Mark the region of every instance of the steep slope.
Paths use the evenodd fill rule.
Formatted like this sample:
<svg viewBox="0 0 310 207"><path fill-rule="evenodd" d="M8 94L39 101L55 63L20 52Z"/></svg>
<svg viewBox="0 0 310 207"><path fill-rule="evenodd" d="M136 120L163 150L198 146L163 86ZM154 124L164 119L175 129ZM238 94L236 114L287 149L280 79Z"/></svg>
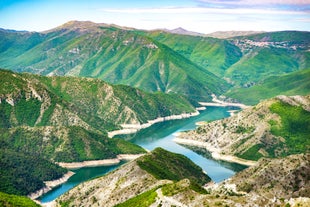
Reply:
<svg viewBox="0 0 310 207"><path fill-rule="evenodd" d="M173 34L161 31L155 31L157 32L145 33L154 39L168 46L188 59L200 66L204 68L205 70L210 71L220 77L222 77L227 69L241 58L242 54L239 48L232 44L228 41L208 37Z"/></svg>
<svg viewBox="0 0 310 207"><path fill-rule="evenodd" d="M149 91L162 91L166 93L178 93L186 95L199 100L209 99L209 95L212 93L220 94L229 87L227 83L164 45L146 36L142 33L136 31L103 24L96 24L89 22L70 22L62 26L44 33L25 33L9 31L4 30L0 31L5 40L0 50L0 67L21 71L49 75L68 75L94 77L113 83L119 83L134 86Z"/></svg>
<svg viewBox="0 0 310 207"><path fill-rule="evenodd" d="M231 98L248 105L252 105L256 104L261 100L271 98L279 94L286 95L306 95L310 93L310 69L306 69L294 72L280 76L272 76L266 79L260 83L252 87L246 88L235 88L225 93L225 96Z"/></svg>
<svg viewBox="0 0 310 207"><path fill-rule="evenodd" d="M182 143L190 145L197 145L205 148L212 152L212 155L219 159L225 159L235 161L234 156L248 160L257 160L262 157L280 157L295 154L309 152L310 116L310 96L294 96L290 97L284 96L279 96L276 98L264 101L253 107L244 110L232 117L226 119L204 124L193 131L182 133L176 141Z"/></svg>
<svg viewBox="0 0 310 207"><path fill-rule="evenodd" d="M120 128L120 124L137 124L144 123L148 120L170 115L195 111L192 105L183 97L161 93L151 94L126 86L114 86L97 79L83 79L67 77L46 77L28 74L20 74L5 70L0 70L0 133L1 175L0 191L25 195L39 189L44 186L43 181L57 179L66 171L52 163L57 162L76 162L111 158L115 158L120 154L136 154L145 153L145 149L121 139L110 139L107 135L107 131Z"/></svg>
<svg viewBox="0 0 310 207"><path fill-rule="evenodd" d="M55 164L34 154L29 153L22 150L17 150L12 147L1 139L0 156L0 180L1 178L0 187L0 191L10 194L23 195L25 196L42 188L45 187L44 181L54 180L62 177L67 171L66 169L62 168Z"/></svg>
<svg viewBox="0 0 310 207"><path fill-rule="evenodd" d="M202 169L197 166L188 159L182 155L175 154L164 150L160 148L157 148L148 154L122 166L121 167L105 176L84 183L76 187L56 200L62 206L72 206L76 205L91 206L114 206L138 195L142 196L135 202L138 202L133 205L143 205L143 199L140 198L145 196L148 200L150 194L153 198L149 201L149 205L155 202L157 195L158 189L164 185L169 183L173 183L172 180L177 181L183 180L189 178L186 183L191 184L189 188L198 191L204 191L199 185L209 182L210 178L202 172ZM167 165L162 166L163 161Z"/></svg>
<svg viewBox="0 0 310 207"><path fill-rule="evenodd" d="M26 197L19 196L2 193L0 191L0 206L11 207L18 207L22 206L33 207L40 207L40 205L38 204Z"/></svg>
<svg viewBox="0 0 310 207"><path fill-rule="evenodd" d="M308 68L310 63L309 54L308 50L310 45L310 32L287 31L267 33L255 34L247 36L235 37L226 40L222 40L208 37L197 37L173 34L157 31L148 34L153 38L165 44L192 61L220 77L224 78L235 85L245 87L250 87L271 76L286 74L298 70Z"/></svg>
<svg viewBox="0 0 310 207"><path fill-rule="evenodd" d="M225 78L231 80L236 85L244 87L250 87L259 83L270 76L282 75L299 70L309 68L310 61L309 57L310 37L310 32L286 31L281 32L275 32L258 34L241 37L237 37L231 40L233 44L239 47L243 54L242 58L225 72Z"/></svg>
<svg viewBox="0 0 310 207"><path fill-rule="evenodd" d="M86 129L103 132L110 130L119 128L119 124L136 124L145 123L150 120L160 117L196 111L193 107L184 97L159 93L154 94L146 93L137 89L125 86L114 86L99 80L93 79L84 79L64 77L47 77L24 74L13 73L5 70L1 70L1 84L0 93L2 117L0 127L11 127L23 125L32 126L62 125L63 126L80 126Z"/></svg>

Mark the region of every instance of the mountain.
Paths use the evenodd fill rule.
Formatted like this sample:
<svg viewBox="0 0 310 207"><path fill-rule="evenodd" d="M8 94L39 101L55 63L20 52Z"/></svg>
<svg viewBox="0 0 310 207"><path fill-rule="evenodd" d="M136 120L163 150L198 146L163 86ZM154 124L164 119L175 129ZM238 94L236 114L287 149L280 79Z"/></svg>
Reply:
<svg viewBox="0 0 310 207"><path fill-rule="evenodd" d="M246 36L235 37L227 39L219 39L207 37L198 37L165 33L163 32L155 32L149 33L150 37L168 46L188 59L207 70L224 79L236 87L248 88L259 83L272 76L278 76L300 70L309 68L310 60L309 56L310 36L310 32L288 31L263 33Z"/></svg>
<svg viewBox="0 0 310 207"><path fill-rule="evenodd" d="M228 41L209 37L196 36L173 34L161 31L154 31L156 32L147 33L150 37L166 45L186 58L195 63L206 70L211 72L219 77L223 77L226 70L232 65L239 61L242 56L240 49L236 46Z"/></svg>
<svg viewBox="0 0 310 207"><path fill-rule="evenodd" d="M310 202L309 194L310 190L309 174L310 172L310 153L304 154L292 155L284 158L270 159L264 158L259 161L258 164L243 171L237 174L222 185L224 186L235 185L237 191L247 192L246 198L246 202L262 206L276 205L285 206L289 203L293 206L302 206L307 206Z"/></svg>
<svg viewBox="0 0 310 207"><path fill-rule="evenodd" d="M239 161L243 159L248 160L257 160L262 157L281 157L293 154L305 153L309 153L310 147L309 137L310 131L310 95L306 96L279 96L275 98L263 101L257 105L244 110L231 117L225 119L204 124L193 131L182 133L176 141L188 145L197 145L210 151L215 158L234 161Z"/></svg>
<svg viewBox="0 0 310 207"><path fill-rule="evenodd" d="M234 88L225 93L225 96L231 98L248 105L253 105L257 104L261 100L262 100L274 97L279 94L286 95L305 95L309 94L310 90L310 69L304 69L287 74L278 76L272 76L264 80L260 83L251 87L247 88Z"/></svg>
<svg viewBox="0 0 310 207"><path fill-rule="evenodd" d="M187 158L185 156L169 152L160 148L156 148L151 152L144 156L125 164L116 170L102 177L88 181L76 187L60 197L56 202L62 206L71 206L75 205L92 206L114 206L118 204L121 206L149 206L153 203L158 203L159 205L161 201L156 199L163 197L164 190L174 185L174 182L183 182L182 190L188 190L201 193L205 193L205 190L200 186L210 181L210 179L207 175L203 173L202 169L194 164Z"/></svg>
<svg viewBox="0 0 310 207"><path fill-rule="evenodd" d="M167 93L178 93L189 97L197 101L211 100L210 94L222 95L232 87L236 90L259 85L268 78L286 75L296 71L310 68L309 54L310 32L292 31L254 33L237 33L244 36L234 36L227 39L222 39L192 35L185 35L184 29L180 28L168 32L163 30L147 31L138 30L131 28L124 28L116 25L98 24L87 22L72 21L54 29L42 33L13 31L0 29L0 67L18 71L30 72L45 75L96 77L111 83L123 84L137 87L146 91L161 91Z"/></svg>
<svg viewBox="0 0 310 207"><path fill-rule="evenodd" d="M166 29L164 30L163 31L175 34L187 35L200 36L204 36L204 34L191 31L189 31L181 27L176 28L171 30Z"/></svg>
<svg viewBox="0 0 310 207"><path fill-rule="evenodd" d="M257 31L216 31L218 32L209 33L204 35L204 36L216 38L222 39L226 39L240 36L246 36L255 34L264 33L266 32L260 31L261 32Z"/></svg>
<svg viewBox="0 0 310 207"><path fill-rule="evenodd" d="M74 206L78 205L89 206L102 206L133 207L138 206L142 207L153 206L255 206L275 205L284 206L288 204L292 206L306 206L310 202L309 193L310 188L309 181L309 154L304 154L292 155L284 158L272 159L263 158L254 166L250 167L219 184L215 184L210 182L206 185L202 186L207 180L202 177L206 177L199 168L195 167L186 159L182 156L158 148L150 153L136 160L121 166L120 168L104 176L84 183L77 186L56 200L56 203L61 206ZM197 180L195 181L187 177L193 176Z"/></svg>
<svg viewBox="0 0 310 207"><path fill-rule="evenodd" d="M107 132L113 130L121 128L121 124L142 124L156 118L178 114L195 112L195 110L188 100L181 96L170 94L165 94L158 92L154 94L144 92L137 89L122 85L115 86L97 79L66 77L47 77L23 73L16 73L6 70L0 70L0 134L1 176L0 191L22 195L26 195L45 186L43 181L51 180L60 178L66 171L53 163L58 162L79 162L87 160L93 160L115 158L120 154L136 154L145 153L144 149L122 139L108 138Z"/></svg>
<svg viewBox="0 0 310 207"><path fill-rule="evenodd" d="M81 126L86 129L102 132L120 128L120 124L141 124L156 118L178 114L194 112L194 108L187 99L181 96L160 93L150 94L137 89L122 85L114 86L97 79L65 77L48 77L25 74L14 73L4 70L0 70L0 75L1 83L0 92L2 116L0 126L4 128L23 125L32 126L62 125L63 126Z"/></svg>
<svg viewBox="0 0 310 207"><path fill-rule="evenodd" d="M186 95L197 100L203 100L210 99L210 95L213 93L219 94L228 89L229 85L224 81L217 77L160 42L156 41L137 30L126 29L104 24L97 24L89 22L69 22L69 23L43 33L17 32L2 30L0 34L3 37L0 43L0 67L18 71L35 73L45 75L68 75L88 77L96 77L111 83L124 84L137 87L147 91L162 91L166 93L177 93Z"/></svg>

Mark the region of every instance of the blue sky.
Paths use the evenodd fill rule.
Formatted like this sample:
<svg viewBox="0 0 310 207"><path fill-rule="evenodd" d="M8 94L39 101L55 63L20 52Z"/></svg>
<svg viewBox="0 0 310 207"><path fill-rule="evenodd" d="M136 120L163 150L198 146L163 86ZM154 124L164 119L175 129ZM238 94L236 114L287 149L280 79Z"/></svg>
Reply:
<svg viewBox="0 0 310 207"><path fill-rule="evenodd" d="M165 28L170 29L182 27L188 30L204 33L208 33L216 31L243 30L269 31L288 30L297 30L310 31L310 0L0 0L0 28L20 30L37 31L44 31L58 26L72 20L91 21L98 23L103 23L114 24L142 29L148 29Z"/></svg>

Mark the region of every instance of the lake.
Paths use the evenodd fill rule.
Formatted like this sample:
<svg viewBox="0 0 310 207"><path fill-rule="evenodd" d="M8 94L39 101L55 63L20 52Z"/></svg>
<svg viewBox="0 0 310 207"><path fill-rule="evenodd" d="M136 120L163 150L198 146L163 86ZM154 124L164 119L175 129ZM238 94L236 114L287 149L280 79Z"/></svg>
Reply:
<svg viewBox="0 0 310 207"><path fill-rule="evenodd" d="M195 129L195 123L201 121L209 121L221 119L229 116L229 112L226 112L234 108L228 107L208 107L207 110L201 111L200 116L192 117L187 119L168 121L155 124L150 127L140 131L135 134L118 136L128 141L132 142L141 146L148 150L151 150L157 147L161 147L167 150L185 155L202 168L215 182L219 182L230 177L246 167L240 165L212 160L207 153L196 153L196 150L192 150L177 144L173 142L174 134L178 132ZM41 197L40 200L43 203L51 201L55 199L75 186L82 182L105 174L115 169L126 162L123 162L118 165L86 168L75 170L73 170L76 174L71 177L67 182L59 186Z"/></svg>

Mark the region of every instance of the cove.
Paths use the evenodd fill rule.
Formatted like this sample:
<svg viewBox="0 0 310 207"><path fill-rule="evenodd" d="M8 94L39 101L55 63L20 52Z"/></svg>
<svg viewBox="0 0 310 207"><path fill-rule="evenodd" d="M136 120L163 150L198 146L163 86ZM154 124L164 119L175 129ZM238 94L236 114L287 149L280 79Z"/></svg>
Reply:
<svg viewBox="0 0 310 207"><path fill-rule="evenodd" d="M215 182L219 182L230 177L239 171L245 168L245 166L212 160L206 153L199 153L199 150L190 149L177 144L173 142L174 134L181 131L191 130L196 128L195 123L201 121L209 121L221 119L229 116L228 110L237 109L230 107L208 107L205 111L201 111L200 115L186 119L168 121L155 124L148 128L140 130L140 131L134 134L126 135L120 135L116 136L141 146L148 150L152 150L157 147L161 147L167 150L177 153L185 155L202 168ZM55 188L46 194L43 195L39 200L43 203L50 202L80 183L85 181L105 174L117 168L126 162L121 162L120 164L112 166L107 166L84 168L73 170L76 174L71 177L67 182Z"/></svg>

